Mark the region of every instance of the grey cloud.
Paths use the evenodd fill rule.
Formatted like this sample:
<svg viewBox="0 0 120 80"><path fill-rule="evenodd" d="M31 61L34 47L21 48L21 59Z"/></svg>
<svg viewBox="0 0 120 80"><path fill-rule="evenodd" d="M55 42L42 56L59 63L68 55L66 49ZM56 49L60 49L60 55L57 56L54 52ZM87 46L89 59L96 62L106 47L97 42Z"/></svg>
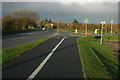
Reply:
<svg viewBox="0 0 120 80"><path fill-rule="evenodd" d="M117 20L117 13L118 13L117 9L118 7L116 2L96 2L90 3L80 4L76 2L74 2L68 5L64 4L62 4L59 2L3 2L3 6L2 4L3 10L3 15L6 15L15 10L17 10L26 9L35 11L40 14L40 15L42 19L46 18L50 18L55 20L58 19L58 15L59 17L59 19L67 21L75 19L75 18L79 20L84 19L86 17L90 18L92 20L96 20L94 19L98 18L98 20L105 19L105 16L108 15L111 20L112 18ZM54 14L55 11L58 14ZM63 19L64 18L66 19Z"/></svg>

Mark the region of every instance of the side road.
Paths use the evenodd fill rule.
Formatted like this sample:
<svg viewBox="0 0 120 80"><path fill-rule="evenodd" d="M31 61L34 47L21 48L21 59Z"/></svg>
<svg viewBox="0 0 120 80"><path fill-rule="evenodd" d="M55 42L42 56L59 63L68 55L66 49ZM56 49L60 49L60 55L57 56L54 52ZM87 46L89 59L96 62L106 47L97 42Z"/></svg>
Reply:
<svg viewBox="0 0 120 80"><path fill-rule="evenodd" d="M63 37L55 37L45 42L31 50L27 52L19 57L8 63L4 65L3 64L2 72L3 70L2 77L3 79L8 78L21 78L28 79L30 75L34 72L35 72L35 70L40 70L36 68L40 67L39 66L43 61L51 52L55 47L56 47L56 49L53 53L53 54L48 60L45 65L44 65L40 71L37 71L37 72L34 78L83 78L83 75L81 63L79 55L79 52L77 46L76 39L77 38L73 37L64 38L64 40L63 39ZM57 48L56 46L59 42L59 46ZM63 40L62 42L60 43L60 41Z"/></svg>

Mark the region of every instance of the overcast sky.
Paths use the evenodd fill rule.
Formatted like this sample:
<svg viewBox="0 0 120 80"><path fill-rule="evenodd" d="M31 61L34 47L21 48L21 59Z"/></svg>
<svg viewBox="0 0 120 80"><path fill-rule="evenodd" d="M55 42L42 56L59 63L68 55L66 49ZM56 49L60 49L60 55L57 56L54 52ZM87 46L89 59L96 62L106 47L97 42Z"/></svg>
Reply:
<svg viewBox="0 0 120 80"><path fill-rule="evenodd" d="M3 0L3 2L116 2L120 1L120 0Z"/></svg>
<svg viewBox="0 0 120 80"><path fill-rule="evenodd" d="M38 0L33 0L37 2L32 2L33 1L29 0L30 2L16 2L15 0L11 0L14 2L10 2L10 0L4 0L4 2L2 2L2 7L3 11L2 12L3 16L10 14L12 11L17 10L32 10L36 12L40 15L41 19L39 20L47 19L58 20L68 22L70 21L71 22L75 19L76 19L80 22L83 22L85 18L88 18L89 20L89 22L94 23L98 23L103 20L107 20L107 22L111 22L109 21L113 19L116 23L118 19L118 2L117 2L118 0L111 1L109 0L107 3L107 0L106 1L106 2L98 0L94 1L95 0L88 0L90 1L86 0L81 0L81 2L78 2L78 0L69 0L69 3L68 0L65 2L61 2L58 0L56 0L56 3L55 0L52 0L50 3L50 0L45 0L49 2L38 2L36 1ZM42 1L44 0L40 0L38 1ZM20 0L16 0L18 1Z"/></svg>

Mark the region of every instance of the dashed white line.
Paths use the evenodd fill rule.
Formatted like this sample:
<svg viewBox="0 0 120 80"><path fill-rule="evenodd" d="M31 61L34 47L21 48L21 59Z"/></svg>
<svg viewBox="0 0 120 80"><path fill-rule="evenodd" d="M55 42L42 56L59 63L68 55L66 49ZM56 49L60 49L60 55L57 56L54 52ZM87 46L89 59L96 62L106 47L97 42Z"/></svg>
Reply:
<svg viewBox="0 0 120 80"><path fill-rule="evenodd" d="M34 33L25 33L28 34L36 34Z"/></svg>
<svg viewBox="0 0 120 80"><path fill-rule="evenodd" d="M57 32L52 35L50 36L52 37L60 34Z"/></svg>
<svg viewBox="0 0 120 80"><path fill-rule="evenodd" d="M26 37L20 37L18 38L14 38L11 40L21 39Z"/></svg>
<svg viewBox="0 0 120 80"><path fill-rule="evenodd" d="M43 67L45 64L53 54L60 45L64 40L66 37L64 37L55 47L54 49L53 47L53 49L49 54L43 61L34 71L27 79L28 80L32 80L38 73Z"/></svg>
<svg viewBox="0 0 120 80"><path fill-rule="evenodd" d="M14 40L25 38L26 37L19 37L17 38L7 39L3 39L5 40L3 41Z"/></svg>

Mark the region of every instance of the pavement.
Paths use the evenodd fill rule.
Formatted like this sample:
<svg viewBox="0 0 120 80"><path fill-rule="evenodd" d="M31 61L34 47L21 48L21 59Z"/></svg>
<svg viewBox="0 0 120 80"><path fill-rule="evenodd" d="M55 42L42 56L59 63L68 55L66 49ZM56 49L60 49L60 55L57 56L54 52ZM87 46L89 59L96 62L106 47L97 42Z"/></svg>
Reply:
<svg viewBox="0 0 120 80"><path fill-rule="evenodd" d="M45 42L44 42L40 45L25 53L19 57L18 57L11 61L7 63L2 66L2 79L20 79L24 80L34 79L51 78L80 78L78 79L84 78L81 62L81 61L77 45L76 38L78 37L74 36L71 32L61 32L60 30L59 34L54 35L53 34L51 39Z"/></svg>

